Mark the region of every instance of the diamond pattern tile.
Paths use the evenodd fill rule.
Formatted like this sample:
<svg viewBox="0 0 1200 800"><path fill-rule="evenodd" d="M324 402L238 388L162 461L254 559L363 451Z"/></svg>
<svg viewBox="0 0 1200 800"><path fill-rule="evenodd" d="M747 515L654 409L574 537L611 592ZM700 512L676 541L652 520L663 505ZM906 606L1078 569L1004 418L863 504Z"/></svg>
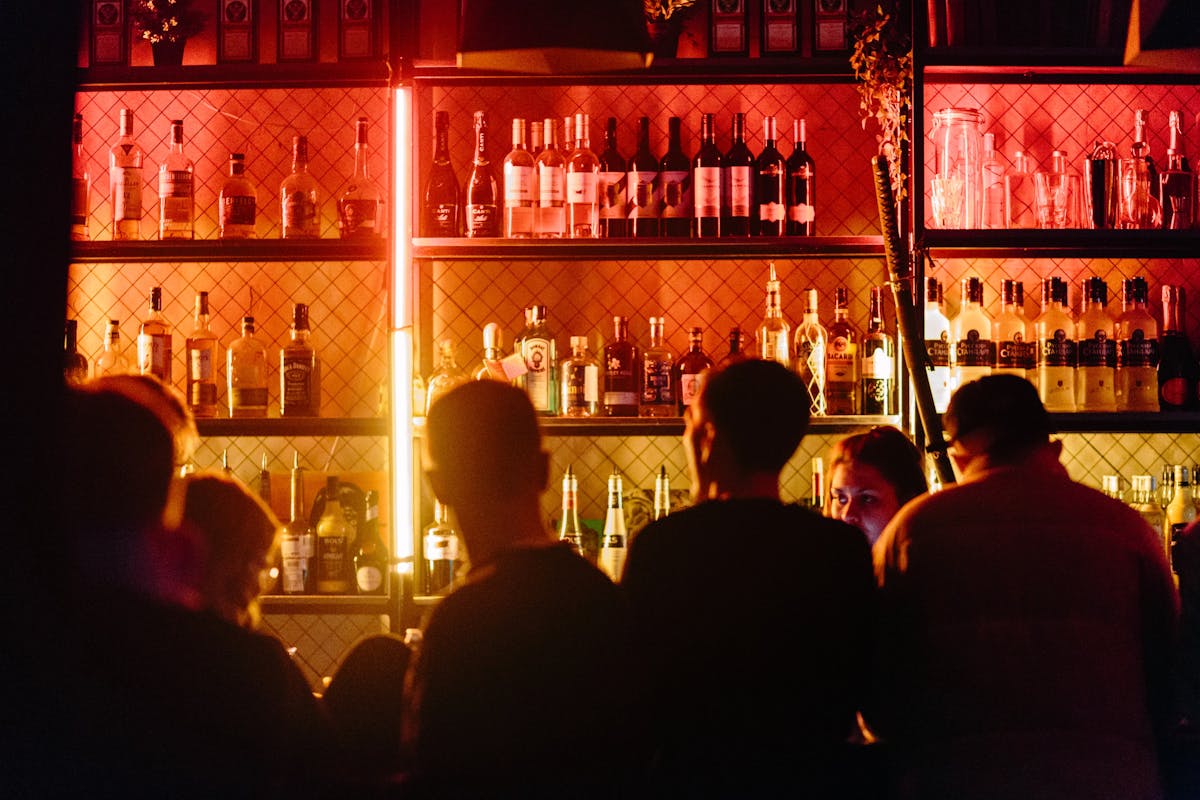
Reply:
<svg viewBox="0 0 1200 800"><path fill-rule="evenodd" d="M387 615L279 614L264 614L261 627L262 631L276 637L288 648L296 648L293 657L314 691L321 692L324 687L324 679L331 677L351 647L364 637L389 631Z"/></svg>
<svg viewBox="0 0 1200 800"><path fill-rule="evenodd" d="M1135 474L1151 474L1158 482L1165 464L1183 464L1189 466L1200 463L1200 434L1186 435L1146 434L1069 434L1061 437L1064 447L1062 459L1073 479L1100 489L1102 475L1117 474L1123 478L1123 486L1128 487L1130 477Z"/></svg>

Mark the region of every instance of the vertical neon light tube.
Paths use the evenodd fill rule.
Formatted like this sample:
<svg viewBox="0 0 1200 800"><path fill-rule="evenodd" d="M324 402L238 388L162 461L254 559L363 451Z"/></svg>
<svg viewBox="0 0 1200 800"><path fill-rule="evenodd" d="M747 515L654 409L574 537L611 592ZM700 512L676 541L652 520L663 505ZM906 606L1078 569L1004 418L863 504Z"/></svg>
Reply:
<svg viewBox="0 0 1200 800"><path fill-rule="evenodd" d="M412 174L412 86L400 86L395 89L393 130L392 231L392 273L391 277L392 305L390 314L392 445L392 552L397 558L410 560L401 564L401 571L411 573L414 550L414 498L415 494L412 409L413 341L413 318L411 295L413 283L411 243L413 181Z"/></svg>

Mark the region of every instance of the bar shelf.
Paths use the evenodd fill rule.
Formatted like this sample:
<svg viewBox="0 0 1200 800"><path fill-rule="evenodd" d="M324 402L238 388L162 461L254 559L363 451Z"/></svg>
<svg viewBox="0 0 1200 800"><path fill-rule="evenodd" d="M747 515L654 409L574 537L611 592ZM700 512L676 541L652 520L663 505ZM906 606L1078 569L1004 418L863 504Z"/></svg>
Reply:
<svg viewBox="0 0 1200 800"><path fill-rule="evenodd" d="M808 58L736 58L702 59L656 58L648 69L581 74L523 74L459 68L452 65L418 65L411 74L415 80L435 85L494 85L503 86L526 85L657 85L680 84L774 84L818 83L824 84L851 83L855 79L845 56L820 56Z"/></svg>
<svg viewBox="0 0 1200 800"><path fill-rule="evenodd" d="M1162 231L1158 230L948 230L926 229L921 244L931 257L1046 258L1128 258L1133 259L1156 258L1194 258L1200 251L1200 230Z"/></svg>
<svg viewBox="0 0 1200 800"><path fill-rule="evenodd" d="M298 436L305 437L336 436L387 436L389 432L389 422L387 418L366 417L318 417L312 418L290 417L286 418L198 418L196 422L199 435L206 437Z"/></svg>
<svg viewBox="0 0 1200 800"><path fill-rule="evenodd" d="M387 261L387 241L383 239L364 241L333 239L272 239L235 240L127 241L97 241L72 243L72 263L259 262L368 261Z"/></svg>
<svg viewBox="0 0 1200 800"><path fill-rule="evenodd" d="M1051 413L1051 424L1058 433L1104 433L1185 434L1200 435L1200 412L1189 412L1169 411L1165 412L1127 413Z"/></svg>
<svg viewBox="0 0 1200 800"><path fill-rule="evenodd" d="M884 258L882 236L830 236L826 237L726 237L707 239L572 239L526 240L495 238L419 238L414 240L413 254L415 258L435 259L544 260L661 260L773 258L787 259L858 258Z"/></svg>
<svg viewBox="0 0 1200 800"><path fill-rule="evenodd" d="M84 68L77 70L76 91L83 92L200 89L331 88L373 86L388 86L389 67L383 60L369 62L329 64L295 63L239 64L166 66L113 66Z"/></svg>
<svg viewBox="0 0 1200 800"><path fill-rule="evenodd" d="M347 595L263 595L261 599L262 612L269 614L390 614L393 610L393 602L387 595L371 596Z"/></svg>

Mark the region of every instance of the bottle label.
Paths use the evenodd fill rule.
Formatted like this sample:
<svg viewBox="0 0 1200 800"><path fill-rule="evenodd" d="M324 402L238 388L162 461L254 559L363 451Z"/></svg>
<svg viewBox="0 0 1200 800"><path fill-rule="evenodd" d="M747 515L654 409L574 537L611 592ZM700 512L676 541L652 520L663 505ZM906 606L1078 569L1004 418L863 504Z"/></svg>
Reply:
<svg viewBox="0 0 1200 800"><path fill-rule="evenodd" d="M631 391L614 391L606 390L604 394L604 405L608 407L627 406L634 406L638 404L638 399L636 393Z"/></svg>
<svg viewBox="0 0 1200 800"><path fill-rule="evenodd" d="M659 188L662 200L661 217L666 218L691 218L693 210L692 197L692 177L689 171L663 171L658 174ZM719 203L719 194L716 202Z"/></svg>
<svg viewBox="0 0 1200 800"><path fill-rule="evenodd" d="M1188 393L1188 381L1182 377L1172 377L1160 384L1160 398L1162 406L1172 409L1180 409L1186 407L1189 400Z"/></svg>
<svg viewBox="0 0 1200 800"><path fill-rule="evenodd" d="M193 182L192 173L188 171L162 171L160 174L159 189L161 217L165 220L175 222L190 222L192 213L192 196Z"/></svg>
<svg viewBox="0 0 1200 800"><path fill-rule="evenodd" d="M759 205L759 212L760 220L764 222L770 222L781 223L785 221L786 212L786 208L784 204L777 202L771 202Z"/></svg>
<svg viewBox="0 0 1200 800"><path fill-rule="evenodd" d="M931 363L933 367L948 367L950 362L950 350L948 338L948 333L943 331L939 339L931 340L925 340L926 349Z"/></svg>
<svg viewBox="0 0 1200 800"><path fill-rule="evenodd" d="M219 223L222 228L232 225L254 226L256 221L256 198L252 196L222 196L219 211Z"/></svg>
<svg viewBox="0 0 1200 800"><path fill-rule="evenodd" d="M233 408L265 408L268 404L268 390L266 386L256 387L250 387L234 386L230 394L230 403Z"/></svg>
<svg viewBox="0 0 1200 800"><path fill-rule="evenodd" d="M508 208L527 206L533 203L533 167L515 165L511 163L504 163L504 190L505 204Z"/></svg>
<svg viewBox="0 0 1200 800"><path fill-rule="evenodd" d="M439 532L431 532L424 537L423 547L426 560L433 561L453 562L458 560L458 537L454 535L445 535Z"/></svg>
<svg viewBox="0 0 1200 800"><path fill-rule="evenodd" d="M656 217L660 214L661 194L658 190L659 182L657 181L658 173L654 171L629 171L627 175L627 195L626 214L631 220L640 217Z"/></svg>
<svg viewBox="0 0 1200 800"><path fill-rule="evenodd" d="M495 235L496 225L496 206L492 204L467 204L466 209L466 218L468 235L481 236Z"/></svg>
<svg viewBox="0 0 1200 800"><path fill-rule="evenodd" d="M695 167L694 172L694 193L695 215L698 218L720 217L721 183L721 167Z"/></svg>
<svg viewBox="0 0 1200 800"><path fill-rule="evenodd" d="M215 383L211 381L193 381L189 387L189 394L188 401L191 406L211 406L216 405L217 399L217 387Z"/></svg>
<svg viewBox="0 0 1200 800"><path fill-rule="evenodd" d="M788 207L788 216L790 221L802 224L811 223L815 221L815 209L813 205L805 203L798 203Z"/></svg>
<svg viewBox="0 0 1200 800"><path fill-rule="evenodd" d="M565 179L563 167L540 165L538 167L538 188L539 204L544 207L563 204L565 200Z"/></svg>
<svg viewBox="0 0 1200 800"><path fill-rule="evenodd" d="M680 376L680 402L685 406L690 405L694 397L699 392L704 373L682 373Z"/></svg>
<svg viewBox="0 0 1200 800"><path fill-rule="evenodd" d="M112 187L113 216L115 221L134 220L140 220L142 213L142 171L137 168L126 167L116 169L113 176Z"/></svg>
<svg viewBox="0 0 1200 800"><path fill-rule="evenodd" d="M1093 337L1080 340L1077 345L1078 365L1082 367L1116 367L1116 343L1108 337L1105 331L1099 329Z"/></svg>
<svg viewBox="0 0 1200 800"><path fill-rule="evenodd" d="M729 198L729 208L732 217L749 217L751 213L752 177L752 169L748 166L738 166L728 168Z"/></svg>
<svg viewBox="0 0 1200 800"><path fill-rule="evenodd" d="M675 405L671 376L673 363L669 360L654 359L646 357L643 362L644 374L642 398L642 405Z"/></svg>
<svg viewBox="0 0 1200 800"><path fill-rule="evenodd" d="M140 334L137 338L138 361L139 373L144 374L152 374L169 385L171 381L172 349L170 336L158 334Z"/></svg>
<svg viewBox="0 0 1200 800"><path fill-rule="evenodd" d="M71 225L86 227L88 215L88 182L81 178L71 178L71 196L70 215Z"/></svg>
<svg viewBox="0 0 1200 800"><path fill-rule="evenodd" d="M599 218L604 219L623 219L626 214L626 190L627 182L626 173L618 172L600 172L597 176L597 193L599 205Z"/></svg>
<svg viewBox="0 0 1200 800"><path fill-rule="evenodd" d="M317 223L316 206L311 196L303 191L295 191L285 197L283 205L283 225L286 233L290 231L294 233L304 232L316 227Z"/></svg>
<svg viewBox="0 0 1200 800"><path fill-rule="evenodd" d="M1121 341L1119 347L1119 366L1126 367L1156 367L1158 363L1158 351L1157 340L1153 338L1147 338L1142 330L1134 330L1129 338Z"/></svg>
<svg viewBox="0 0 1200 800"><path fill-rule="evenodd" d="M566 405L570 408L582 408L598 402L599 396L599 374L598 366L591 364L573 365L568 368L566 376Z"/></svg>
<svg viewBox="0 0 1200 800"><path fill-rule="evenodd" d="M311 413L311 409L315 406L311 382L313 366L310 358L292 358L283 360L281 372L281 407L284 413L302 414Z"/></svg>
<svg viewBox="0 0 1200 800"><path fill-rule="evenodd" d="M305 580L307 569L307 561L294 551L289 554L287 539L281 543L282 580L282 591L286 594L299 594L305 592Z"/></svg>
<svg viewBox="0 0 1200 800"><path fill-rule="evenodd" d="M864 413L877 413L886 414L891 412L891 380L879 377L864 377L861 382L863 391Z"/></svg>
<svg viewBox="0 0 1200 800"><path fill-rule="evenodd" d="M552 366L550 362L550 341L540 338L528 338L522 341L522 351L527 370L524 377L526 390L536 411L547 411L551 409L549 371Z"/></svg>
<svg viewBox="0 0 1200 800"><path fill-rule="evenodd" d="M597 201L597 191L598 177L596 172L591 171L583 172L569 172L566 177L566 193L568 202L574 204L582 204L595 205Z"/></svg>
<svg viewBox="0 0 1200 800"><path fill-rule="evenodd" d="M379 591L383 584L383 572L376 566L361 566L356 569L356 580L357 586L360 592L374 592Z"/></svg>
<svg viewBox="0 0 1200 800"><path fill-rule="evenodd" d="M1029 343L1024 342L1020 334L1015 334L1012 340L1001 341L997 346L995 367L1006 369L1023 370L1029 368L1031 347Z"/></svg>
<svg viewBox="0 0 1200 800"><path fill-rule="evenodd" d="M863 358L861 375L863 379L871 379L890 380L894 375L894 358L888 355L885 348L879 347Z"/></svg>
<svg viewBox="0 0 1200 800"><path fill-rule="evenodd" d="M458 213L458 206L453 203L438 203L431 206L429 210L432 226L430 233L436 237L458 237L457 223Z"/></svg>
<svg viewBox="0 0 1200 800"><path fill-rule="evenodd" d="M347 541L345 536L319 536L319 561L320 571L319 580L323 582L337 582L348 581L348 576L346 553Z"/></svg>
<svg viewBox="0 0 1200 800"><path fill-rule="evenodd" d="M994 342L989 339L982 338L977 330L972 329L967 332L966 337L955 342L954 357L954 364L959 367L990 367L995 363L996 351Z"/></svg>
<svg viewBox="0 0 1200 800"><path fill-rule="evenodd" d="M376 219L380 204L374 199L368 198L358 198L356 199L342 199L338 201L339 219L342 237L370 235L375 233Z"/></svg>
<svg viewBox="0 0 1200 800"><path fill-rule="evenodd" d="M1041 343L1041 365L1051 367L1075 367L1077 362L1077 355L1076 344L1073 339L1069 339L1063 330L1059 329L1054 332L1053 338L1044 339Z"/></svg>

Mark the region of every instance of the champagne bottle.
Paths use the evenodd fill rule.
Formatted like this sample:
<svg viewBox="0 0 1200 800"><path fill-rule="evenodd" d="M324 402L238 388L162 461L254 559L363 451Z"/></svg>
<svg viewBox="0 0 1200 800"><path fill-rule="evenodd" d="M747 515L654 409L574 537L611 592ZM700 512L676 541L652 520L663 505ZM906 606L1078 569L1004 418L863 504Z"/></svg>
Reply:
<svg viewBox="0 0 1200 800"><path fill-rule="evenodd" d="M365 496L365 511L362 525L359 530L357 550L354 557L354 568L358 594L381 595L387 594L388 550L379 533L379 500L378 491L368 490Z"/></svg>
<svg viewBox="0 0 1200 800"><path fill-rule="evenodd" d="M1197 394L1200 381L1200 370L1183 328L1185 295L1184 286L1164 285L1162 289L1163 323L1158 370L1159 401L1162 411L1193 410L1200 404Z"/></svg>
<svg viewBox="0 0 1200 800"><path fill-rule="evenodd" d="M787 211L788 215L786 231L788 235L811 236L815 234L815 163L806 148L806 119L796 119L793 125L794 148L786 163L787 169Z"/></svg>
<svg viewBox="0 0 1200 800"><path fill-rule="evenodd" d="M608 498L605 523L601 539L601 546L599 556L599 567L615 582L619 581L623 571L627 547L627 534L623 506L623 487L621 474L614 468L608 479Z"/></svg>
<svg viewBox="0 0 1200 800"><path fill-rule="evenodd" d="M449 114L443 110L435 113L435 146L432 164L425 186L423 202L422 235L428 237L456 237L460 235L460 216L461 202L460 187L451 163L449 149Z"/></svg>
<svg viewBox="0 0 1200 800"><path fill-rule="evenodd" d="M321 594L348 594L352 591L351 560L348 552L353 536L353 530L343 511L339 496L339 479L335 476L328 476L326 484L323 512L316 526L317 540L317 591Z"/></svg>
<svg viewBox="0 0 1200 800"><path fill-rule="evenodd" d="M720 235L723 159L715 143L714 116L710 114L701 114L701 141L699 149L693 159L694 214L695 220L692 232L695 237L715 237Z"/></svg>
<svg viewBox="0 0 1200 800"><path fill-rule="evenodd" d="M627 177L627 206L626 215L630 224L630 235L637 237L657 237L659 233L659 217L662 198L658 179L659 159L651 153L649 138L650 118L643 116L638 120L638 140L636 152L629 162Z"/></svg>
<svg viewBox="0 0 1200 800"><path fill-rule="evenodd" d="M755 176L755 158L745 143L745 113L738 112L733 115L731 146L721 160L721 211L720 232L722 236L747 236L755 233L756 209L754 202Z"/></svg>
<svg viewBox="0 0 1200 800"><path fill-rule="evenodd" d="M625 160L618 151L616 137L617 121L615 117L609 117L606 123L605 146L599 157L599 166L597 192L599 207L600 236L607 238L620 238L630 236L630 220L626 218L627 196L627 166Z"/></svg>
<svg viewBox="0 0 1200 800"><path fill-rule="evenodd" d="M562 513L559 528L559 539L570 544L572 548L580 555L584 554L584 539L583 530L578 517L578 487L577 478L569 464L562 480Z"/></svg>
<svg viewBox="0 0 1200 800"><path fill-rule="evenodd" d="M657 196L661 197L661 205L659 225L661 235L665 237L688 237L691 233L692 216L694 211L691 165L682 148L681 135L681 118L671 116L668 121L668 149L659 163Z"/></svg>
<svg viewBox="0 0 1200 800"><path fill-rule="evenodd" d="M474 124L476 145L473 166L464 188L466 236L475 238L498 237L500 232L500 215L498 211L499 196L497 183L488 153L487 142L488 121L485 112L477 111L474 115Z"/></svg>

